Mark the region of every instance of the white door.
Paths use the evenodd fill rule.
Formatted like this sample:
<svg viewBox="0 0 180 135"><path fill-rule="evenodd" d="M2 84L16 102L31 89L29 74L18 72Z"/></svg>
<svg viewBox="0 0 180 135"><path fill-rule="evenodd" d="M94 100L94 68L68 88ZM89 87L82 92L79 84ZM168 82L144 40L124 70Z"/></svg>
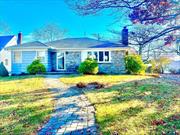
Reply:
<svg viewBox="0 0 180 135"><path fill-rule="evenodd" d="M57 52L57 70L65 70L65 53L63 52Z"/></svg>

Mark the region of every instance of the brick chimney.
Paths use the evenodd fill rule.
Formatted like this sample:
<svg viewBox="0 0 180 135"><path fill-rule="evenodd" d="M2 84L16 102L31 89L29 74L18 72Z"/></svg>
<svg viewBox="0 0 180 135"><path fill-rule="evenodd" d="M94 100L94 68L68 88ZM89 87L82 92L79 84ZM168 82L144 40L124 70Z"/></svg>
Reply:
<svg viewBox="0 0 180 135"><path fill-rule="evenodd" d="M124 27L122 31L122 43L124 46L128 46L128 31L127 27Z"/></svg>
<svg viewBox="0 0 180 135"><path fill-rule="evenodd" d="M22 33L20 31L18 34L17 45L21 45L22 43Z"/></svg>

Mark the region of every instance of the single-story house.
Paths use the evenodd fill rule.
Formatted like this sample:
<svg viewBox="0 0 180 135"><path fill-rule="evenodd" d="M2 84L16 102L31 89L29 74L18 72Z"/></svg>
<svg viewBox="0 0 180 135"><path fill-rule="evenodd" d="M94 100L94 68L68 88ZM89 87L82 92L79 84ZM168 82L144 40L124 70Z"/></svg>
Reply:
<svg viewBox="0 0 180 135"><path fill-rule="evenodd" d="M99 67L99 72L103 73L112 74L118 74L125 73L125 69L124 56L128 53L135 52L135 50L128 46L128 29L124 28L122 32L122 42L115 43L108 41L101 41L89 38L67 38L60 40L55 41L46 43L42 43L38 41L21 44L23 34L19 33L18 36L18 40L17 45L6 47L6 50L11 53L11 70L8 72L11 74L21 74L27 72L27 66L32 63L33 60L39 58L46 68L47 72L59 72L63 73L67 72L72 73L77 72L77 69L81 62L83 62L86 58L90 57L96 59L98 63Z"/></svg>

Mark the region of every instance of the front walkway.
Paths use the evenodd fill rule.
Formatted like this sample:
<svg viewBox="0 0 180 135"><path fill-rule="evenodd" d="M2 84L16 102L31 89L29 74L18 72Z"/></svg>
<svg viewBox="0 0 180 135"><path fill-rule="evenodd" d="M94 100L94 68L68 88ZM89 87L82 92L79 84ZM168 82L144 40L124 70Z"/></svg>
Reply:
<svg viewBox="0 0 180 135"><path fill-rule="evenodd" d="M57 102L56 103L54 112L49 120L42 128L38 133L38 135L88 135L93 135L97 134L97 129L95 125L94 108L89 102L85 96L85 95L81 93L78 89L69 87L59 81L60 76L50 75L49 74L46 78L46 83L48 87L49 88L53 91L59 93L56 97Z"/></svg>

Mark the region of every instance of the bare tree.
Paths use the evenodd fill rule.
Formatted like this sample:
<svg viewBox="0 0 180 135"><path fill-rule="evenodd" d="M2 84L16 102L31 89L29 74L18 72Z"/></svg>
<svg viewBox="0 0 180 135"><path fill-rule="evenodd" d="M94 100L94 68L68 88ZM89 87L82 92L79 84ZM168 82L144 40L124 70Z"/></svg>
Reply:
<svg viewBox="0 0 180 135"><path fill-rule="evenodd" d="M42 27L43 28L36 29L33 33L33 35L34 39L46 42L47 40L48 42L60 39L65 36L65 35L67 32L67 30L65 29L60 28L57 24L51 23L53 24L48 24Z"/></svg>
<svg viewBox="0 0 180 135"><path fill-rule="evenodd" d="M143 25L137 25L135 26L134 26L129 34L129 42L130 42L129 44L136 47L134 48L137 48L138 52L139 55L143 55L141 54L143 53L145 48L147 48L147 47L150 43L151 42L146 42L148 38L149 39L150 38L157 33L158 33L159 29L155 26L154 25L148 26L143 27L145 26Z"/></svg>
<svg viewBox="0 0 180 135"><path fill-rule="evenodd" d="M145 43L147 43L157 39L172 32L176 32L180 30L180 24L174 22L177 22L174 20L178 20L180 16L180 5L179 0L65 0L67 3L71 8L76 10L79 14L84 15L88 15L97 13L103 10L108 9L115 10L117 14L121 11L121 12L124 10L117 10L120 9L125 9L126 14L129 18L133 24L135 24L140 23L145 25L154 24L162 25L167 26L162 28L162 30L146 40ZM170 37L168 41L165 41L165 44L169 44L174 41L173 38Z"/></svg>
<svg viewBox="0 0 180 135"><path fill-rule="evenodd" d="M91 35L98 40L102 40L103 38L103 36L102 35L98 33L95 33Z"/></svg>

